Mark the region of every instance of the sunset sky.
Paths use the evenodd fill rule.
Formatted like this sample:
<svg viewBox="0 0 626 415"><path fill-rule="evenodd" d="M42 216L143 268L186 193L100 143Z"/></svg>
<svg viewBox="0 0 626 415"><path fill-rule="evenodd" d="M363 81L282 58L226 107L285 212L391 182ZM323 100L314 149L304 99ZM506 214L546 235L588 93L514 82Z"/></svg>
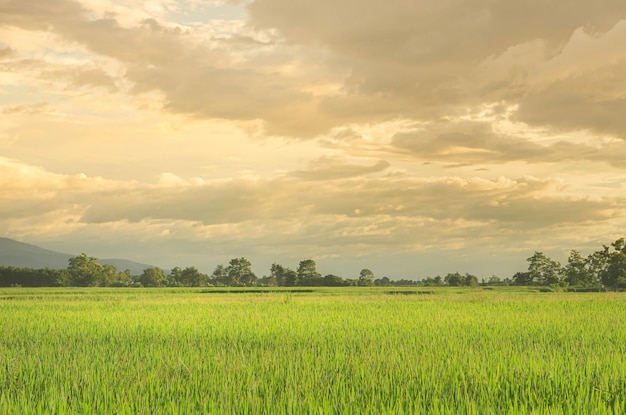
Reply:
<svg viewBox="0 0 626 415"><path fill-rule="evenodd" d="M539 250L563 262L572 248L588 254L626 234L626 4L625 0L249 0L0 0L0 235L63 252L130 259L167 268L194 265L206 273L234 257L246 256L259 276L267 274L273 261L296 269L300 259L314 258L320 271L354 279L366 267L379 277L420 278L457 271L506 277L527 268L526 258Z"/></svg>

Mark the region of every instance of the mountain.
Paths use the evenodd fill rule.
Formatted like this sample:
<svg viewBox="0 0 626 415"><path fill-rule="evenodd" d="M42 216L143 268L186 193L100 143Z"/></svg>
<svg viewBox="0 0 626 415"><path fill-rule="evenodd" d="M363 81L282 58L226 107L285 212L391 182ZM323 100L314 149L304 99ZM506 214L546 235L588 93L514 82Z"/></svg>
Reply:
<svg viewBox="0 0 626 415"><path fill-rule="evenodd" d="M42 269L40 268L62 269L68 267L68 260L76 255L65 254L44 249L33 245L20 242L6 238L0 238L0 266L12 266L16 267Z"/></svg>
<svg viewBox="0 0 626 415"><path fill-rule="evenodd" d="M130 271L132 275L141 275L146 268L157 267L154 265L145 264L123 259L98 259L98 263L105 265L105 264L112 265L119 271L131 270ZM163 270L167 274L170 270Z"/></svg>
<svg viewBox="0 0 626 415"><path fill-rule="evenodd" d="M71 254L61 253L41 248L37 246L21 242L6 238L0 238L0 266L11 266L23 268L30 268L39 269L43 268L58 269L62 269L67 268L69 259L76 256ZM140 275L144 269L154 266L123 259L98 259L98 263L103 265L108 264L115 266L119 271L130 270L133 275Z"/></svg>

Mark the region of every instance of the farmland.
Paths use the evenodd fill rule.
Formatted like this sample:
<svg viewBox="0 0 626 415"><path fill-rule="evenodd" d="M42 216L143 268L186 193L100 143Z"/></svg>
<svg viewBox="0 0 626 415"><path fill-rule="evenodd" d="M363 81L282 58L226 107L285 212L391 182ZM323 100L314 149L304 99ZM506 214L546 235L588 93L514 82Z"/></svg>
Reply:
<svg viewBox="0 0 626 415"><path fill-rule="evenodd" d="M541 293L524 290L436 289L421 295L398 295L379 288L316 289L298 292L276 289L270 292L197 289L34 289L15 288L0 290L0 413L181 413L279 414L284 413L474 413L478 414L531 413L621 413L626 410L626 296L621 293Z"/></svg>

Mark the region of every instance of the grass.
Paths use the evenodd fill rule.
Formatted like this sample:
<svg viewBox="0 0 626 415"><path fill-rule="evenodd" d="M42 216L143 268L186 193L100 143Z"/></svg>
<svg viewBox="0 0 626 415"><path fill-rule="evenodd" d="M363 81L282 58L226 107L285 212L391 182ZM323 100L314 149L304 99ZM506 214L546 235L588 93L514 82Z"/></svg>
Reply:
<svg viewBox="0 0 626 415"><path fill-rule="evenodd" d="M350 289L343 288L296 292L289 291L221 293L189 289L0 289L0 413L38 414L93 413L122 414L193 413L272 414L291 413L488 414L614 414L626 412L626 295L619 293L537 293L522 291L467 289L428 289L433 295L388 295L385 289Z"/></svg>

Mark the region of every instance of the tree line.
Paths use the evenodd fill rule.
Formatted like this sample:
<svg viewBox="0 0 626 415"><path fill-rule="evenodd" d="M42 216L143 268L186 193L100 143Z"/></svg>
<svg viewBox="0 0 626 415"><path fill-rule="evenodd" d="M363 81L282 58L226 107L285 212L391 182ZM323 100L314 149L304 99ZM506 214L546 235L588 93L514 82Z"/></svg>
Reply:
<svg viewBox="0 0 626 415"><path fill-rule="evenodd" d="M140 275L132 275L129 270L119 271L112 265L102 265L97 262L97 258L82 254L69 260L68 268L59 270L6 267L0 267L0 286L14 286L37 287L49 286L100 287L195 287L212 286L251 287L255 286L266 287L309 287L322 286L331 287L354 286L395 286L478 285L478 277L468 274L451 273L444 277L427 278L423 280L392 280L387 277L379 278L369 269L362 269L357 278L343 278L334 274L322 275L317 269L316 262L311 259L301 260L296 270L277 263L272 264L268 275L258 277L252 270L252 263L244 257L232 258L227 265L218 265L211 275L202 273L194 266L184 268L176 267L167 272L157 267L146 268Z"/></svg>
<svg viewBox="0 0 626 415"><path fill-rule="evenodd" d="M334 287L347 286L472 286L525 285L548 286L554 289L576 288L581 289L601 288L626 289L626 240L622 238L584 258L576 249L571 251L565 266L538 251L527 259L529 265L527 271L515 273L512 277L502 279L495 275L485 280L469 273L449 273L445 276L428 277L421 280L392 280L387 277L377 278L369 268L362 269L357 278L343 278L333 274L323 275L317 271L315 261L311 259L301 260L296 270L276 263L271 265L269 275L258 277L252 270L252 263L244 257L232 258L227 265L218 265L211 275L202 273L194 266L184 268L176 267L167 273L158 267L148 267L139 275L132 275L130 271L118 271L114 265L100 265L96 258L83 254L69 259L67 268L59 270L10 267L0 267L0 286L44 287L49 286L104 287L189 287L216 286L248 287L257 286L265 287L328 286Z"/></svg>
<svg viewBox="0 0 626 415"><path fill-rule="evenodd" d="M236 287L259 286L374 286L374 272L364 268L356 279L344 279L335 275L322 276L317 270L315 261L311 259L301 261L298 268L294 270L276 263L272 264L269 276L257 277L252 270L252 263L244 257L230 259L229 265L218 265L212 274L208 275L201 272L194 266L183 268L175 267L169 273L158 267L148 267L139 275L132 275L130 271L118 271L114 265L100 265L96 258L83 253L78 256L69 259L67 268L59 270L46 268L42 269L11 267L0 267L0 286L14 286L37 287L51 286L98 287L191 287L214 286L232 286Z"/></svg>
<svg viewBox="0 0 626 415"><path fill-rule="evenodd" d="M576 250L571 250L565 265L548 257L543 252L536 252L527 259L529 265L527 271L516 273L512 279L514 285L529 285L550 286L554 288L595 288L626 289L626 241L623 237L608 245L603 245L602 249L594 252L585 258Z"/></svg>

